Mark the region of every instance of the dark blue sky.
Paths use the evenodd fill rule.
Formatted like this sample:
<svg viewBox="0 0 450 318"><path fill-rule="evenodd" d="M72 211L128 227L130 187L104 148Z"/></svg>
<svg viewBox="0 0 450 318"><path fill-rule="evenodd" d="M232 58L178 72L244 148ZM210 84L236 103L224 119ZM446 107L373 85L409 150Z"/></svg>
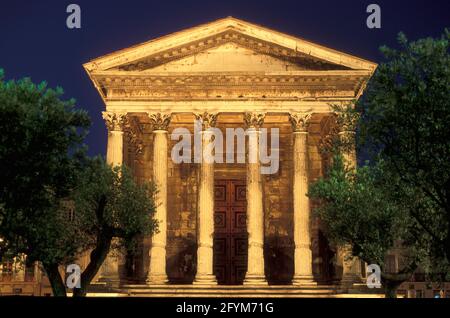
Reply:
<svg viewBox="0 0 450 318"><path fill-rule="evenodd" d="M93 0L49 1L0 0L0 68L4 68L7 79L29 76L34 82L47 81L51 87L63 86L67 98L74 97L79 106L88 110L94 122L87 140L90 154L105 154L107 133L101 115L104 105L82 67L83 63L100 56L159 36L231 15L258 24L377 62L382 61L378 49L381 44L395 46L397 33L402 30L411 39L428 36L439 36L445 27L450 27L450 0L420 0L412 1L400 0L380 1L350 0L328 1L320 0L296 1L274 0L178 1L151 1L135 0L121 1ZM382 12L382 28L377 31L366 28L366 6L371 3L380 4ZM65 26L67 16L66 8L69 3L80 4L82 12L82 29L72 31Z"/></svg>

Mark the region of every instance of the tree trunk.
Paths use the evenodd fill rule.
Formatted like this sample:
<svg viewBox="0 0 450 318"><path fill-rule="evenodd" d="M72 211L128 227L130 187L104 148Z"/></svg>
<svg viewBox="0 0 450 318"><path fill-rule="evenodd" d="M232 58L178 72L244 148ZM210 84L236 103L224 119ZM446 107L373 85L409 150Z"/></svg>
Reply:
<svg viewBox="0 0 450 318"><path fill-rule="evenodd" d="M91 252L90 257L90 261L88 265L81 275L81 288L74 290L73 297L85 297L87 294L87 290L92 280L93 280L100 268L106 258L111 246L112 236L100 235L97 239L97 244L93 251Z"/></svg>
<svg viewBox="0 0 450 318"><path fill-rule="evenodd" d="M49 280L52 288L53 296L60 297L65 297L67 296L66 291L66 287L58 269L58 265L56 264L43 264L45 270Z"/></svg>
<svg viewBox="0 0 450 318"><path fill-rule="evenodd" d="M396 282L386 281L385 284L385 298L397 298L397 289L401 283Z"/></svg>
<svg viewBox="0 0 450 318"><path fill-rule="evenodd" d="M381 274L382 278L382 282L385 289L385 298L397 298L396 292L399 286L404 282L410 279L413 273L417 267L414 262L404 268L398 273L386 273L382 272Z"/></svg>

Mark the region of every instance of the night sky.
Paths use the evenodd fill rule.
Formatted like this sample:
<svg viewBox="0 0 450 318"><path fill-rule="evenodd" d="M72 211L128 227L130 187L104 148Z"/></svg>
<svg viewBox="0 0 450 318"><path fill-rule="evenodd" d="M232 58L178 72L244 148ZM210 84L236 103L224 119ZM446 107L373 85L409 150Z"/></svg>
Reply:
<svg viewBox="0 0 450 318"><path fill-rule="evenodd" d="M303 1L265 0L183 1L139 1L135 0L121 1L42 0L38 1L0 0L0 68L4 68L6 79L31 77L34 82L47 81L51 87L60 86L64 88L66 98L76 98L78 106L88 110L93 122L87 141L90 155L105 154L107 133L101 115L104 105L81 65L94 58L170 33L228 16L232 16L273 29L376 62L382 61L378 48L382 45L395 46L397 32L404 31L410 40L428 36L438 37L446 27L450 27L450 0L419 0L415 1L397 0L382 1L344 0L335 1L313 0ZM366 24L366 8L371 2L381 5L382 29L367 29ZM66 8L71 2L81 6L82 28L70 30L66 26Z"/></svg>

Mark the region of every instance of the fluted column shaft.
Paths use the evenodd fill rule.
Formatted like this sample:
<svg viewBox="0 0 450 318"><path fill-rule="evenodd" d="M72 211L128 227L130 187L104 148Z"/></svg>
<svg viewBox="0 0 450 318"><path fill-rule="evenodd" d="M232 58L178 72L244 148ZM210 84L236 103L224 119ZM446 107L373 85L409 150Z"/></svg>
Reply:
<svg viewBox="0 0 450 318"><path fill-rule="evenodd" d="M102 112L103 118L108 129L107 153L106 162L113 167L121 166L123 163L123 145L124 129L127 119L126 114L122 113L106 112ZM115 255L114 251L110 251L107 256L101 270L100 279L112 282L116 282L120 281L119 264L119 260L117 255Z"/></svg>
<svg viewBox="0 0 450 318"><path fill-rule="evenodd" d="M313 280L312 255L310 223L310 206L309 197L307 196L309 183L308 156L308 131L309 121L311 117L311 113L290 113L290 119L293 130L293 159L294 171L293 180L294 236L294 242L295 246L294 255L294 275L292 283L296 285L307 285L316 284Z"/></svg>
<svg viewBox="0 0 450 318"><path fill-rule="evenodd" d="M310 214L309 199L307 195L308 190L307 151L307 131L296 131L294 134L294 165L293 188L294 218L294 232L295 254L294 260L295 264L294 280L293 283L300 283L302 279L312 280L312 257L310 231Z"/></svg>
<svg viewBox="0 0 450 318"><path fill-rule="evenodd" d="M151 244L150 253L150 264L147 279L147 284L164 284L168 282L166 267L166 253L167 231L167 190L168 168L168 133L167 129L170 122L170 115L166 114L157 113L148 115L153 125L153 181L157 187L155 219L158 221L158 232L153 234Z"/></svg>
<svg viewBox="0 0 450 318"><path fill-rule="evenodd" d="M248 149L247 172L246 178L247 180L247 220L248 242L248 265L244 283L246 285L268 285L265 277L264 248L264 220L263 197L263 191L259 153L259 141L261 132L259 130L263 123L264 118L264 114L247 113L245 118L248 127L247 131L248 139Z"/></svg>
<svg viewBox="0 0 450 318"><path fill-rule="evenodd" d="M109 165L113 166L113 167L122 165L123 161L123 138L124 132L120 130L113 130L108 132L108 136L107 155L106 160Z"/></svg>
<svg viewBox="0 0 450 318"><path fill-rule="evenodd" d="M200 169L200 173L198 201L197 236L197 272L195 277L194 284L218 284L213 271L213 250L214 228L214 163L213 158L207 151L212 140L213 136L213 132L207 129L215 125L217 114L205 113L196 115L197 120L201 120L203 129L201 133L202 147L202 159Z"/></svg>
<svg viewBox="0 0 450 318"><path fill-rule="evenodd" d="M337 256L339 261L342 265L343 272L342 273L341 284L349 287L356 283L360 283L362 278L360 262L359 258L355 257L350 257L351 253L349 246L338 247ZM356 151L353 149L342 153L344 163L348 169L355 170L356 168ZM349 127L344 126L339 133L340 138L348 142L355 137L355 132L347 128Z"/></svg>
<svg viewBox="0 0 450 318"><path fill-rule="evenodd" d="M308 191L308 175L307 136L307 131L296 131L294 134L294 168L293 191L294 215L294 236L295 250L294 254L295 270L293 280L293 284L310 284L313 282L312 257L310 227L310 210L309 199L307 195Z"/></svg>
<svg viewBox="0 0 450 318"><path fill-rule="evenodd" d="M165 283L167 282L166 266L166 252L167 230L167 152L168 148L167 131L163 130L154 130L153 133L154 137L153 142L153 180L158 190L156 204L156 209L155 218L158 222L158 232L153 234L150 252L150 265L147 282L152 284Z"/></svg>

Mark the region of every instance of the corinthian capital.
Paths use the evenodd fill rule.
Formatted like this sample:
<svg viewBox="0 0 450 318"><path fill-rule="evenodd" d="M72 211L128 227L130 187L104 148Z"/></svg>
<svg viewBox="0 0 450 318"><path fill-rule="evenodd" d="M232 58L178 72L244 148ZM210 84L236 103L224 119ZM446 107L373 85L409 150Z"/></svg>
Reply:
<svg viewBox="0 0 450 318"><path fill-rule="evenodd" d="M312 116L313 115L309 112L294 112L296 113L291 113L289 114L289 118L293 128L294 132L306 132L309 125L309 121Z"/></svg>
<svg viewBox="0 0 450 318"><path fill-rule="evenodd" d="M206 112L202 112L204 113L194 113L195 119L202 122L202 129L207 129L213 127L215 127L217 122L218 113Z"/></svg>
<svg viewBox="0 0 450 318"><path fill-rule="evenodd" d="M244 121L247 127L250 128L261 128L262 124L263 125L265 117L265 113L259 112L246 112L244 115Z"/></svg>
<svg viewBox="0 0 450 318"><path fill-rule="evenodd" d="M159 113L148 113L148 116L152 125L154 131L155 130L167 130L171 120L171 114L163 113L157 112Z"/></svg>
<svg viewBox="0 0 450 318"><path fill-rule="evenodd" d="M120 113L110 112L104 111L103 113L102 111L102 116L105 121L108 131L123 131L127 122L127 117L126 113Z"/></svg>

